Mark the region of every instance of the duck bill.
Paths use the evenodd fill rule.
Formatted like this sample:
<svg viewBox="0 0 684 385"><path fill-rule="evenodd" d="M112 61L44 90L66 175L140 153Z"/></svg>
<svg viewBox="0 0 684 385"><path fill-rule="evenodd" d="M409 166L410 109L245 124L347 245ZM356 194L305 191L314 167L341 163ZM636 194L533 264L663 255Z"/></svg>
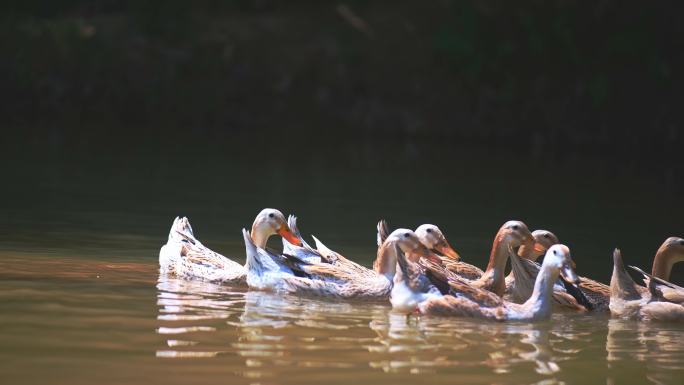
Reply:
<svg viewBox="0 0 684 385"><path fill-rule="evenodd" d="M544 246L534 241L534 238L524 238L517 250L517 256L525 259L536 260L539 255L543 255L547 249Z"/></svg>
<svg viewBox="0 0 684 385"><path fill-rule="evenodd" d="M546 253L547 249L544 245L538 242L535 242L533 248L533 249L535 252L536 253L542 254L542 255Z"/></svg>
<svg viewBox="0 0 684 385"><path fill-rule="evenodd" d="M566 282L577 285L580 281L574 270L572 265L568 264L565 264L561 270L561 276Z"/></svg>
<svg viewBox="0 0 684 385"><path fill-rule="evenodd" d="M454 260L459 261L460 261L461 257L447 242L443 242L445 243L436 246L435 248L438 252L447 257Z"/></svg>
<svg viewBox="0 0 684 385"><path fill-rule="evenodd" d="M302 244L301 240L296 236L294 234L290 229L289 227L285 226L281 226L281 227L277 232L281 237L285 239L290 243L297 246L301 246Z"/></svg>

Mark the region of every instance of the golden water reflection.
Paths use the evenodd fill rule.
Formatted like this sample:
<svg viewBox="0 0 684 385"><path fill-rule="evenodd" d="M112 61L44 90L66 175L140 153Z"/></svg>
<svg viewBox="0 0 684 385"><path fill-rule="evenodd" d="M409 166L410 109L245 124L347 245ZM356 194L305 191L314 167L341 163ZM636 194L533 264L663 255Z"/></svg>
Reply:
<svg viewBox="0 0 684 385"><path fill-rule="evenodd" d="M458 375L473 383L490 383L493 376L502 383L555 383L588 376L600 383L638 378L661 384L684 373L684 347L680 344L684 331L679 325L669 328L610 319L606 316L557 314L548 322L537 324L502 324L464 319L409 316L395 313L384 303L351 303L299 298L204 283L179 280L161 276L158 285L158 333L167 340L155 354L161 358L203 359L225 357L236 364L232 372L250 381L296 383L298 379L327 378L335 373L339 376L352 373L359 378L377 378L418 374L438 383ZM621 368L622 362L632 366L626 371Z"/></svg>

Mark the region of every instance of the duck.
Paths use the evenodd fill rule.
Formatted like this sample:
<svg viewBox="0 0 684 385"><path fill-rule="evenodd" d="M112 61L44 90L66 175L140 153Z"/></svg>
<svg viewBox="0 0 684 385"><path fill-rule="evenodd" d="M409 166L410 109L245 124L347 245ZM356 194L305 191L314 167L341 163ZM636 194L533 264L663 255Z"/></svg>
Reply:
<svg viewBox="0 0 684 385"><path fill-rule="evenodd" d="M640 273L644 276L644 285L649 288L650 281L650 277L655 277L656 282L655 287L661 291L663 300L669 300L680 303L684 302L684 290L680 290L679 286L673 284L668 281L673 265L678 262L684 260L684 239L677 237L669 237L663 243L657 251L653 261L652 272L650 275L635 266L628 266L632 269ZM584 277L580 277L580 281L579 288L592 305L595 310L609 311L611 296L611 290L610 286L594 280Z"/></svg>
<svg viewBox="0 0 684 385"><path fill-rule="evenodd" d="M518 253L511 252L511 272L506 278L506 287L505 298L511 302L522 303L528 299L533 291L535 279L540 269L540 265L536 260L548 250L552 245L561 243L557 236L548 230L536 230L531 233L535 239L534 247L521 246ZM553 301L558 308L578 311L585 311L594 309L591 303L579 288L559 279L554 286Z"/></svg>
<svg viewBox="0 0 684 385"><path fill-rule="evenodd" d="M421 240L440 260L435 262L442 265L448 270L464 278L471 280L479 279L484 273L481 269L471 264L462 261L460 255L451 247L442 231L436 225L430 224L423 224L416 229L417 234ZM387 222L383 219L378 222L377 229L377 241L379 246L389 233Z"/></svg>
<svg viewBox="0 0 684 385"><path fill-rule="evenodd" d="M167 243L161 247L159 255L160 273L175 275L182 278L203 280L216 283L235 284L247 284L247 267L218 253L203 245L195 236L189 221L187 217L176 217L171 227ZM264 248L271 235L278 235L297 245L301 242L290 229L284 216L279 210L265 207L256 217L253 223L251 232L254 243Z"/></svg>
<svg viewBox="0 0 684 385"><path fill-rule="evenodd" d="M609 308L612 316L617 318L634 319L645 321L684 321L684 307L682 304L670 302L663 298L658 289L656 280L650 280L648 288L637 285L625 269L621 253L619 249L615 249L613 255L613 261L614 265L610 285L610 290L611 294Z"/></svg>
<svg viewBox="0 0 684 385"><path fill-rule="evenodd" d="M437 256L442 263L449 261L460 261L461 258L458 252L452 247L439 227L433 224L422 224L414 231L422 243L432 252L432 257ZM380 247L389 234L389 227L386 220L382 219L377 223L377 245Z"/></svg>
<svg viewBox="0 0 684 385"><path fill-rule="evenodd" d="M399 270L395 276L391 297L393 310L401 312L416 312L420 314L446 316L459 316L501 321L542 321L550 318L552 311L552 299L553 287L560 274L571 283L580 281L574 270L569 248L561 243L549 247L536 280L532 295L524 304L510 302L487 290L470 285L462 278L450 281L450 292L445 294L429 284L429 280L421 272L420 267L410 261L400 252L398 258Z"/></svg>
<svg viewBox="0 0 684 385"><path fill-rule="evenodd" d="M596 311L609 311L610 289L608 285L584 276L579 276L580 283L575 287L561 280L556 287L554 298L558 304L570 309ZM525 246L520 247L519 254L521 263L517 264L517 268L524 267L526 272L518 276L519 282L527 282L522 285L527 287L525 291L530 294L533 280L536 275L533 270L540 265L535 261L550 244L560 243L557 236L548 230L535 230L533 234L535 241L534 248L528 251ZM515 280L509 280L510 274L507 278L507 293L515 295L512 301L524 301L525 295L520 289L521 285L513 286ZM517 290L517 294L512 293Z"/></svg>
<svg viewBox="0 0 684 385"><path fill-rule="evenodd" d="M426 270L426 273L435 284L443 291L448 290L450 280L464 280L473 287L486 289L500 297L504 295L505 291L505 268L511 250L518 248L524 245L531 248L534 247L534 239L526 224L520 221L514 220L506 222L501 226L494 239L491 250L488 264L484 272L478 277L473 279L460 275L448 267L447 263L443 266L427 259L421 259L420 262Z"/></svg>
<svg viewBox="0 0 684 385"><path fill-rule="evenodd" d="M532 247L526 244L521 246L518 251L519 259L514 267L512 263L512 268L508 276L505 279L505 294L508 300L515 302L524 302L531 294L534 284L534 280L539 270L540 265L536 262L539 257L545 254L552 245L560 243L558 237L550 231L544 230L535 230L531 233L534 239L534 243Z"/></svg>
<svg viewBox="0 0 684 385"><path fill-rule="evenodd" d="M684 239L677 237L669 237L663 243L657 251L653 262L651 274L647 273L635 266L628 266L632 269L642 274L646 287L653 285L655 289L659 292L659 296L664 300L675 303L684 303L684 288L669 282L671 271L674 264L678 262L684 261Z"/></svg>
<svg viewBox="0 0 684 385"><path fill-rule="evenodd" d="M243 229L247 258L247 284L252 289L263 290L296 295L342 299L375 300L388 298L393 285L393 278L396 271L397 257L395 246L404 252L417 257L429 257L429 251L420 241L414 232L408 229L398 229L391 233L379 249L372 269L361 272L344 264L323 263L307 263L291 255L279 256L256 246L248 232ZM321 253L325 258L331 254Z"/></svg>

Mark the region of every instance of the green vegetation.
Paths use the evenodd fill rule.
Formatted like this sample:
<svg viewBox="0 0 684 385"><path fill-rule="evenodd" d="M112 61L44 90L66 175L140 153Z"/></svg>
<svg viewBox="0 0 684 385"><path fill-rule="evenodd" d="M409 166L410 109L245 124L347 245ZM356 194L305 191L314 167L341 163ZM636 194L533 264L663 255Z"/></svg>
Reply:
<svg viewBox="0 0 684 385"><path fill-rule="evenodd" d="M125 133L153 137L176 133L219 137L256 129L272 132L297 128L305 133L319 132L323 127L346 133L363 133L365 138L385 135L443 137L482 141L538 138L543 143L599 144L619 141L658 151L681 144L681 103L682 31L669 2L626 4L622 2L529 1L524 3L504 1L439 2L349 1L344 3L307 1L280 2L265 0L219 1L167 1L61 0L49 1L5 1L0 7L0 94L4 101L0 107L9 127L30 127L69 139Z"/></svg>

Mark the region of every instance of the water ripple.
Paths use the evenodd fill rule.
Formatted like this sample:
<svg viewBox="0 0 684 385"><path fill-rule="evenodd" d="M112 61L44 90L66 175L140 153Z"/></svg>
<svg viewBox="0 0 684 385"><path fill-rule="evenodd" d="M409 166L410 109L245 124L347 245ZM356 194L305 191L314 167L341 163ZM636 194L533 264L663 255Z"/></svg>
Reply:
<svg viewBox="0 0 684 385"><path fill-rule="evenodd" d="M641 379L654 382L665 381L684 369L684 348L678 343L684 335L682 327L659 328L649 325L609 319L605 316L556 314L551 321L537 324L502 324L465 319L410 316L395 313L385 304L352 303L298 298L197 282L189 282L161 276L158 285L157 335L168 336L188 335L192 338L168 339L157 350L156 356L168 359L214 359L229 360L237 366L234 373L247 379L260 381L277 378L298 378L297 368L308 371L375 371L390 376L403 373L436 376L457 372L476 383L490 383L493 375L504 383L524 383L555 384L573 378L580 362L587 366L587 357L607 364L607 379L613 381L625 378L623 363L644 362L640 369L648 374Z"/></svg>

